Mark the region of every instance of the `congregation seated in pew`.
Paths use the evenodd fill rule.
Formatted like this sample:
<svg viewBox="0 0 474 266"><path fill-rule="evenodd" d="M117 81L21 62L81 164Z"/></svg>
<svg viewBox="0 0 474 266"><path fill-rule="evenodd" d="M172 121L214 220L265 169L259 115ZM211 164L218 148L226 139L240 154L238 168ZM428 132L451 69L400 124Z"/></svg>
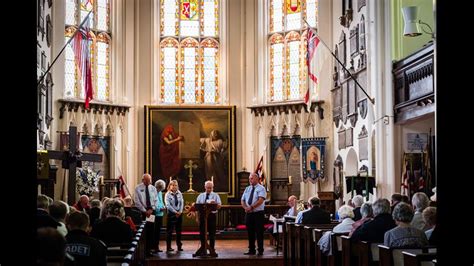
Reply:
<svg viewBox="0 0 474 266"><path fill-rule="evenodd" d="M112 244L123 244L130 243L133 236L133 232L129 225L124 221L125 215L123 204L119 200L113 199L109 199L105 204L104 208L102 212L106 218L101 220L93 227L90 235L103 241L108 247Z"/></svg>
<svg viewBox="0 0 474 266"><path fill-rule="evenodd" d="M383 198L375 201L372 206L373 210L374 216L373 220L367 222L362 225L354 231L351 237L351 241L368 241L374 243L382 243L384 239L385 232L395 227L396 225L393 219L391 214L390 203L387 199Z"/></svg>
<svg viewBox="0 0 474 266"><path fill-rule="evenodd" d="M340 223L333 228L332 231L326 231L320 239L319 238L318 244L322 253L326 255L332 255L333 251L331 250L332 246L331 239L331 233L335 233L342 234L349 233L352 229L352 225L354 222L353 218L354 216L353 208L348 205L342 205L338 210L338 215Z"/></svg>
<svg viewBox="0 0 474 266"><path fill-rule="evenodd" d="M373 213L372 204L368 202L367 202L362 205L360 210L362 218L360 220L356 221L352 224L352 228L349 234L349 236L352 236L353 232L359 227L363 224L373 219Z"/></svg>
<svg viewBox="0 0 474 266"><path fill-rule="evenodd" d="M425 231L425 234L431 246L432 245L437 245L438 239L437 240L438 234L438 230L436 229L437 217L437 211L436 207L430 207L432 206L425 208L422 214L423 218L424 221L428 228L429 229Z"/></svg>
<svg viewBox="0 0 474 266"><path fill-rule="evenodd" d="M88 235L89 217L85 212L74 212L67 217L67 226L69 231L66 237L66 251L73 256L78 265L100 265L104 266L107 265L107 249L105 243Z"/></svg>
<svg viewBox="0 0 474 266"><path fill-rule="evenodd" d="M425 231L429 228L428 227L425 223L422 216L422 213L425 208L429 206L429 199L427 195L423 192L417 192L413 195L412 200L412 205L415 212L412 220L411 223L412 226L420 230Z"/></svg>
<svg viewBox="0 0 474 266"><path fill-rule="evenodd" d="M404 247L417 248L422 247L428 245L428 241L424 232L414 227L410 224L413 218L413 210L410 205L403 202L401 202L395 206L392 216L398 226L386 232L384 236L384 245L390 247Z"/></svg>
<svg viewBox="0 0 474 266"><path fill-rule="evenodd" d="M307 210L301 211L298 214L296 219L296 223L303 224L329 224L331 221L329 212L328 212L320 207L320 200L318 197L314 196L309 199L309 207Z"/></svg>

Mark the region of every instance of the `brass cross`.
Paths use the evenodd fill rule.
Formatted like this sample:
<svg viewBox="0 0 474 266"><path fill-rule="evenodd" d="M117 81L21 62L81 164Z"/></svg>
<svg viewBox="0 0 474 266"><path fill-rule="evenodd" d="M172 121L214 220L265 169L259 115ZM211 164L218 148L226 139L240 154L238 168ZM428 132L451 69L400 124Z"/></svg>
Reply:
<svg viewBox="0 0 474 266"><path fill-rule="evenodd" d="M187 192L197 192L192 189L192 179L193 175L192 170L198 168L198 167L195 163L194 165L192 160L190 160L187 162L189 163L184 165L185 169L189 169L189 176L188 174L189 180L189 186L190 186Z"/></svg>

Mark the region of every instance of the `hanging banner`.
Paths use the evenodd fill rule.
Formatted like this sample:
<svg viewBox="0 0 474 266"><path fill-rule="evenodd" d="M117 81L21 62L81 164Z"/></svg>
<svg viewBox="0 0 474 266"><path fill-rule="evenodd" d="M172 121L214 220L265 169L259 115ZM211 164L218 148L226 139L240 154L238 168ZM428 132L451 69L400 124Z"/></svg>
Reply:
<svg viewBox="0 0 474 266"><path fill-rule="evenodd" d="M302 146L302 165L303 181L305 182L310 181L315 184L318 178L324 181L325 175L324 167L325 165L325 152L326 140L325 136L320 138L301 138Z"/></svg>

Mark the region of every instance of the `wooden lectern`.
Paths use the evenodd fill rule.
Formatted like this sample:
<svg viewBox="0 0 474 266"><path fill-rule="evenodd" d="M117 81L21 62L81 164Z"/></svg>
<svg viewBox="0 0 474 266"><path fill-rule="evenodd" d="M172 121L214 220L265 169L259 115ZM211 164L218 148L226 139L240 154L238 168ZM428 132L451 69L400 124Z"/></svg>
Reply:
<svg viewBox="0 0 474 266"><path fill-rule="evenodd" d="M208 220L208 216L212 211L216 211L217 209L217 203L203 203L205 204L196 203L194 206L196 210L199 214L199 216L203 215L204 216L205 226L204 225L205 231L205 246L200 246L198 250L193 254L193 257L199 256L200 257L218 257L217 253L215 252L214 248L211 247L208 241L208 232L207 228Z"/></svg>

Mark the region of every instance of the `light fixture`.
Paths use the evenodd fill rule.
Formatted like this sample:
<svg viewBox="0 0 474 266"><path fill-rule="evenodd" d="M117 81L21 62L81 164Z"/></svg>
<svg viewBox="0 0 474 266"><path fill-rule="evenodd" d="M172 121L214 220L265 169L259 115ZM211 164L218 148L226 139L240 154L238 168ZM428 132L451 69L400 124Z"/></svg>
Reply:
<svg viewBox="0 0 474 266"><path fill-rule="evenodd" d="M425 31L421 26L421 29L424 33L429 34L434 38L434 33L431 27L426 23L420 20L417 20L418 11L418 7L416 6L407 6L402 8L405 25L404 23L404 33L403 31L404 36L413 37L421 35L422 33L420 30L420 26L418 25L424 25L428 27L430 31Z"/></svg>

